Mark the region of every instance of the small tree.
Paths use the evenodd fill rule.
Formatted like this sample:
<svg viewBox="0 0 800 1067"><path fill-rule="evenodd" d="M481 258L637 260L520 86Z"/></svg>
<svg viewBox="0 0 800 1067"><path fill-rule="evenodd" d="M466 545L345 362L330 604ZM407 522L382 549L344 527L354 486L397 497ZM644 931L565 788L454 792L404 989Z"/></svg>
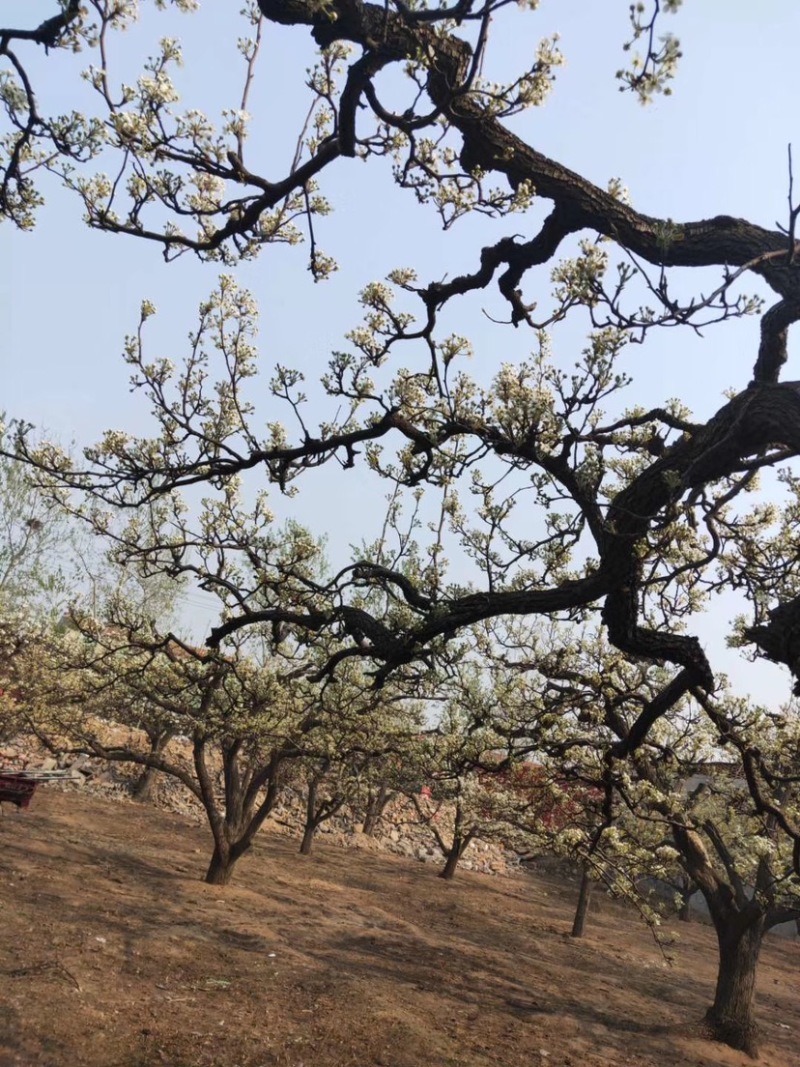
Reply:
<svg viewBox="0 0 800 1067"><path fill-rule="evenodd" d="M386 808L396 795L390 788L386 773L380 768L377 782L373 779L367 783L362 830L366 836L373 836Z"/></svg>
<svg viewBox="0 0 800 1067"><path fill-rule="evenodd" d="M351 662L339 672L335 683L328 682L319 688L313 725L304 735L299 746L303 751L295 769L305 784L305 822L300 852L310 854L314 837L320 825L341 811L343 807L358 808L365 791L369 791L377 773L384 782L388 761L402 759L422 727L422 702L409 699L393 684L377 690L356 664Z"/></svg>
<svg viewBox="0 0 800 1067"><path fill-rule="evenodd" d="M461 659L455 670L441 680L441 689L452 694L440 712L435 726L418 735L411 759L405 766L406 792L420 820L430 831L445 861L440 876L447 880L453 878L459 863L476 836L491 834L495 817L478 772L495 766L504 748L503 738L495 731L491 711L492 694L485 687L485 678L478 662L472 659Z"/></svg>
<svg viewBox="0 0 800 1067"><path fill-rule="evenodd" d="M74 748L111 761L129 762L161 771L179 780L203 805L214 839L214 850L205 878L211 884L226 884L279 797L284 761L298 754L296 740L309 723L314 701L313 689L297 681L287 685L276 663L262 663L249 654L253 640L229 646L224 653L200 650L174 639L119 626L98 628L93 622L76 620L76 627L51 646L45 663L38 649L39 664L27 689L32 721L39 736L55 746L65 737ZM177 749L169 750L164 739L178 734L188 738L191 754L187 758ZM133 729L128 740L109 739L109 724ZM143 745L136 735L146 721L149 744Z"/></svg>

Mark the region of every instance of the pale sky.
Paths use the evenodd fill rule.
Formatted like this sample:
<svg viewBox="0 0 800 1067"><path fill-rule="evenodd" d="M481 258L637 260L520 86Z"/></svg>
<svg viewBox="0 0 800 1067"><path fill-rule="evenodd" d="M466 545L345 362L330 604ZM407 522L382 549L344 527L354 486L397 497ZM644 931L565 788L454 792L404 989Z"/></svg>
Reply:
<svg viewBox="0 0 800 1067"><path fill-rule="evenodd" d="M521 70L542 37L559 31L566 60L548 104L521 117L515 126L535 147L604 187L612 176L622 179L639 210L681 221L728 213L770 227L788 219L786 145L793 140L800 174L796 44L800 36L800 5L793 0L686 0L678 16L664 17L661 28L679 35L684 53L673 95L644 109L614 81L628 27L626 0L543 0L537 13L499 18L486 74L499 77ZM179 359L197 304L214 287L218 268L187 257L165 266L155 245L91 232L82 224L78 202L53 187L34 233L20 234L5 223L0 271L3 394L0 407L82 447L111 427L145 434L149 429L141 399L130 394L120 354L125 334L135 327L142 298L152 299L160 313L151 324L152 354ZM388 170L375 161L340 160L323 179L336 213L317 223L318 241L342 268L327 284L312 284L303 248L265 248L258 260L237 270L237 278L252 290L261 307L261 356L265 379L275 362L302 367L312 389L331 352L360 318L356 292L396 266L414 266L424 281L476 267L480 246L512 233L533 235L550 202L498 223L471 218L443 234L433 210L417 207L411 193L393 188ZM747 384L757 350L757 319L711 327L703 339L672 330L629 353L625 368L636 376L626 402L651 404L679 395L702 420L720 405L725 388ZM215 110L235 105L239 71L227 6L207 1L199 14L190 17L156 16L145 1L143 23L114 42L123 79L163 34L180 35L186 40L185 105ZM251 105L253 159L271 179L285 173L306 99L301 87L311 56L305 31L268 27ZM376 534L387 489L362 472L333 469L313 477L296 502L271 496L275 510L328 534L332 562L346 561L349 543ZM454 311L451 326L474 337L477 362L490 374L502 360L523 358L532 347L531 335L492 324L482 312L507 314L495 292L489 291ZM713 610L701 638L714 652L713 661L757 699L777 705L789 696L788 672L762 664L752 668L735 653L717 652L734 605L728 603ZM39 55L31 63L44 99L57 98L59 110L80 105L81 84L65 72L97 61L95 56ZM50 13L51 3L4 3L3 23L34 26ZM584 334L571 326L554 339L554 349L568 366ZM198 632L208 625L208 597L189 593L185 613ZM548 303L549 267L526 278L525 297ZM700 285L698 271L682 276L691 288L711 288L715 273ZM790 364L786 377L800 379L800 368ZM759 292L759 282L747 278L744 289ZM265 406L264 419L284 415Z"/></svg>

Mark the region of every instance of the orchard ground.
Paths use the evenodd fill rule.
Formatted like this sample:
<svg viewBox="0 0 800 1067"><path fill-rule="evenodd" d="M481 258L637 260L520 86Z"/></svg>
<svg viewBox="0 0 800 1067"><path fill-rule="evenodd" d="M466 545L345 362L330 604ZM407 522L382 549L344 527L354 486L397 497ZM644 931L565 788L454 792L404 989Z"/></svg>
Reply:
<svg viewBox="0 0 800 1067"><path fill-rule="evenodd" d="M732 1067L753 1061L704 1038L700 1019L713 994L716 952L710 927L676 923L671 965L631 909L604 899L597 904L585 940L569 938L576 886L555 879L528 875L495 877L462 871L450 885L437 878L433 866L368 851L346 850L320 840L310 858L298 856L296 841L265 833L225 890L201 883L209 848L208 834L182 817L140 805L41 789L26 813L6 812L0 823L0 915L0 1067L150 1067L506 1067L543 1064L562 1067ZM794 1067L800 1040L799 943L769 938L760 964L758 1008L763 1034L761 1062L768 1067Z"/></svg>

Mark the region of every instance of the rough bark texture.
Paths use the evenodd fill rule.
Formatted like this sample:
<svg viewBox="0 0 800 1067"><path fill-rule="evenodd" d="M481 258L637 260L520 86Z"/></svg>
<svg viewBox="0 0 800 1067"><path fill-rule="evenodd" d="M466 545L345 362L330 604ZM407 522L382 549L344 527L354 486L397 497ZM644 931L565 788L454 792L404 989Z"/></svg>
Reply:
<svg viewBox="0 0 800 1067"><path fill-rule="evenodd" d="M769 620L767 624L749 629L746 635L771 661L787 665L795 680L794 694L800 697L800 596L774 608L769 614Z"/></svg>
<svg viewBox="0 0 800 1067"><path fill-rule="evenodd" d="M233 857L229 848L216 844L204 880L208 884L219 885L223 886L228 884L232 876L234 868L239 857Z"/></svg>
<svg viewBox="0 0 800 1067"><path fill-rule="evenodd" d="M707 829L728 875L727 879L719 873L712 862L699 833L684 826L673 824L673 836L689 875L704 896L715 928L719 946L718 974L714 1002L707 1012L706 1019L714 1038L755 1058L758 1053L758 1035L754 1004L755 985L758 958L765 930L768 926L768 907L760 902L757 895L750 896L738 875L725 846L712 826Z"/></svg>
<svg viewBox="0 0 800 1067"><path fill-rule="evenodd" d="M741 929L731 923L732 928L717 930L720 954L719 969L714 1001L707 1014L706 1018L714 1038L753 1057L758 1058L758 1028L755 1016L755 986L758 960L764 932L763 920L754 922Z"/></svg>

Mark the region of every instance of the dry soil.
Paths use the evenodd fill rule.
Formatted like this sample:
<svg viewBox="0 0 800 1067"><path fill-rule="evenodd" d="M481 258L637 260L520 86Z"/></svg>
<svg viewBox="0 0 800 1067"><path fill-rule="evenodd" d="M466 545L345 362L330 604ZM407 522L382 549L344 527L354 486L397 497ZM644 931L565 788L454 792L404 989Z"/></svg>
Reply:
<svg viewBox="0 0 800 1067"><path fill-rule="evenodd" d="M319 842L312 857L297 856L295 841L266 833L226 889L208 886L200 880L209 856L209 833L174 815L141 806L40 789L25 813L6 811L0 823L0 1067L373 1067L624 1067L744 1067L748 1058L704 1039L701 1018L713 992L716 951L711 929L676 922L671 964L631 909L603 899L583 940L569 938L576 887L566 882L527 875L505 878L466 873L445 884L432 866ZM758 994L765 1067L796 1067L800 1060L800 943L770 939L761 959Z"/></svg>

